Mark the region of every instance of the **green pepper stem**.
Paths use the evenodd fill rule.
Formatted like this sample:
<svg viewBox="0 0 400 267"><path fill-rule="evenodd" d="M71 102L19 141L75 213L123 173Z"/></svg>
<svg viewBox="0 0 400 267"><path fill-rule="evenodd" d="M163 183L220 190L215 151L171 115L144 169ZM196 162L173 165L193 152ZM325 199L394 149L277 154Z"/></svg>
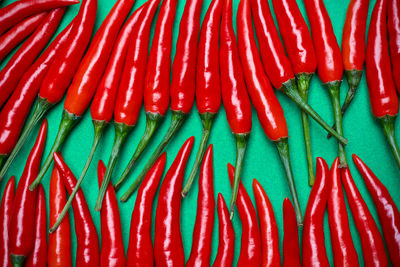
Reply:
<svg viewBox="0 0 400 267"><path fill-rule="evenodd" d="M56 138L50 152L47 157L42 167L39 172L38 176L36 178L29 187L32 192L40 183L50 166L53 160L53 153L58 151L60 149L69 133L70 133L81 117L70 113L64 109L62 114L62 118Z"/></svg>
<svg viewBox="0 0 400 267"><path fill-rule="evenodd" d="M144 178L148 171L153 165L161 154L164 149L169 142L175 134L181 127L187 116L187 114L180 111L172 111L172 117L170 126L167 132L163 138L139 175L134 181L123 196L121 197L120 202L126 202L139 186L141 182Z"/></svg>
<svg viewBox="0 0 400 267"><path fill-rule="evenodd" d="M7 155L5 154L0 154L0 169L6 161L7 159ZM0 183L2 180L5 175L1 175L0 178Z"/></svg>
<svg viewBox="0 0 400 267"><path fill-rule="evenodd" d="M395 130L394 123L396 116L391 116L387 115L378 119L382 125L384 134L391 149L398 167L400 168L400 152L395 136Z"/></svg>
<svg viewBox="0 0 400 267"><path fill-rule="evenodd" d="M20 267L24 266L25 258L26 260L25 256L21 255L15 255L11 254L10 256L12 264L13 267Z"/></svg>

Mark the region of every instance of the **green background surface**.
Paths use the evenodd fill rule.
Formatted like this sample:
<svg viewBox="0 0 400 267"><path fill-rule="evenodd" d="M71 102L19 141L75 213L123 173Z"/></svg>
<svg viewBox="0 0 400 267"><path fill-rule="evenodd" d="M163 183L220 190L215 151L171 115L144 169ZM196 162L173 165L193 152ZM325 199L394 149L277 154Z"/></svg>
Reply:
<svg viewBox="0 0 400 267"><path fill-rule="evenodd" d="M344 119L344 132L349 141L347 152L350 167L355 181L376 220L377 214L371 198L351 159L353 153L358 154L370 167L388 188L396 204L400 205L399 171L384 138L383 133L371 114L366 81L364 75L355 98ZM265 135L253 108L253 125L242 175L242 180L254 203L252 184L253 178L257 178L265 189L272 203L278 225L281 242L283 237L282 204L283 200L289 193L281 163L274 145ZM283 107L288 124L290 151L295 180L302 210L304 215L310 190L308 185L305 152L299 109L281 93L277 92L277 96ZM231 192L227 172L227 162L235 162L235 142L226 120L225 112L222 107L216 119L209 142L214 144L214 182L215 198L220 191L228 202ZM81 121L70 136L62 150L65 159L76 176L80 174L89 152L93 136L93 129L90 113L86 112ZM93 211L98 191L96 168L98 160L108 161L114 137L114 130L111 125L106 131L82 186L84 192L99 234L100 234L100 213ZM187 198L182 201L181 227L186 260L190 254L196 212L198 187L197 180ZM196 136L194 150L197 150L201 135L202 126L195 106L183 127L167 147L167 167L169 167L183 142L190 136ZM325 131L311 120L312 147L314 159L318 156L324 158L330 166L337 154L337 145L334 139L327 140ZM334 122L329 95L315 74L311 82L310 95L310 104L330 123ZM142 135L145 127L145 115L143 107L138 122L130 135L118 161L113 176L113 182L122 173ZM345 20L346 10L350 0L325 0L338 42L341 43L342 28ZM129 180L116 195L120 197L140 171L168 128L171 115L169 111L162 125L134 170ZM39 127L36 127L9 170L7 176L15 175L18 179L22 173L26 159L36 137ZM125 248L128 246L130 219L136 196L136 192L128 202L119 204ZM59 104L48 113L49 129L45 152L46 157L57 132L63 105ZM99 0L95 29L97 29L116 0ZM240 251L241 223L237 211L233 220L236 236L235 263ZM349 212L351 231L360 261L363 262L360 240L351 215ZM78 12L79 5L68 8L58 32L67 25ZM186 1L179 0L174 29L174 44L177 39L180 18ZM211 262L215 258L218 245L218 219L215 215ZM327 251L331 264L332 258L329 230L326 214L325 219L325 238ZM48 197L50 169L42 181ZM195 159L195 151L192 151L186 172L186 179ZM204 0L201 19L205 14L211 0ZM345 80L341 86L343 100L348 87ZM73 246L71 251L76 251L76 232L72 231ZM304 3L297 0L302 13L305 15ZM137 0L133 9L137 8L146 0ZM234 17L240 0L234 0ZM155 216L157 199L157 195L153 207L153 220ZM371 14L375 1L371 0L369 12ZM13 0L5 0L2 6L9 4ZM4 189L5 182L0 185L1 193ZM72 209L70 213L73 226ZM173 46L173 56L175 53L175 45ZM398 123L395 128L400 131ZM6 60L0 65L5 66Z"/></svg>

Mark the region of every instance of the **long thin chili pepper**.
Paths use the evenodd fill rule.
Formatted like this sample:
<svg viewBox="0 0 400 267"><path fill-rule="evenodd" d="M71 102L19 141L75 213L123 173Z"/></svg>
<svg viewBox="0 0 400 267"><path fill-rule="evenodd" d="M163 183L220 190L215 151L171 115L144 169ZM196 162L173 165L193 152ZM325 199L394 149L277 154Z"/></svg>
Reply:
<svg viewBox="0 0 400 267"><path fill-rule="evenodd" d="M371 170L357 155L353 154L353 160L356 166L363 178L369 192L374 202L382 228L383 235L386 243L392 265L395 266L400 266L400 213L388 190L378 178Z"/></svg>
<svg viewBox="0 0 400 267"><path fill-rule="evenodd" d="M211 2L203 21L200 33L198 48L196 79L196 104L202 122L203 128L199 149L197 153L195 161L186 183L182 192L182 197L186 196L194 180L206 149L209 136L214 119L217 114L221 104L221 91L219 67L219 57L218 53L219 41L219 34L223 1L221 0L215 0Z"/></svg>
<svg viewBox="0 0 400 267"><path fill-rule="evenodd" d="M281 261L279 247L279 237L278 230L272 206L268 197L265 191L259 182L255 178L253 181L253 190L260 224L260 228L262 249L262 266L281 266Z"/></svg>
<svg viewBox="0 0 400 267"><path fill-rule="evenodd" d="M12 176L7 183L4 190L0 205L0 261L0 265L4 267L10 267L11 263L9 255L9 239L10 239L9 235L10 223L14 199L15 192L15 178L16 177Z"/></svg>
<svg viewBox="0 0 400 267"><path fill-rule="evenodd" d="M101 251L100 258L101 266L108 267L122 267L126 266L126 261L123 242L120 216L117 199L115 193L113 186L109 183L105 194L104 205L101 211ZM102 182L105 172L105 167L104 163L100 160L98 164L97 173L98 171L98 180L99 188Z"/></svg>
<svg viewBox="0 0 400 267"><path fill-rule="evenodd" d="M19 181L15 196L11 218L9 234L10 238L9 242L10 250L10 256L13 266L23 266L25 260L32 251L34 245L35 233L35 212L37 200L37 190L31 191L28 188L30 184L38 172L42 155L44 149L47 132L47 120L45 119L42 124L35 143L29 155L22 175Z"/></svg>
<svg viewBox="0 0 400 267"><path fill-rule="evenodd" d="M354 246L349 226L349 221L343 191L339 166L339 158L336 158L331 168L330 173L331 178L330 181L330 189L328 193L327 207L333 255L333 262L335 266L359 266L358 256Z"/></svg>
<svg viewBox="0 0 400 267"><path fill-rule="evenodd" d="M283 202L283 227L284 233L282 249L283 251L283 260L282 267L302 267L301 263L300 250L298 230L295 211L291 202L289 198L285 198Z"/></svg>
<svg viewBox="0 0 400 267"><path fill-rule="evenodd" d="M246 83L252 102L257 112L258 117L262 127L267 137L275 143L286 172L286 176L296 212L298 224L302 225L302 218L300 206L298 199L290 164L288 140L288 131L285 117L281 106L265 74L259 54L253 32L251 13L250 0L240 0L237 17L238 43L240 58L244 73Z"/></svg>
<svg viewBox="0 0 400 267"><path fill-rule="evenodd" d="M77 267L90 266L99 266L100 260L99 242L96 229L83 193L81 188L77 193L72 204L74 214L76 238L77 238L76 265ZM59 152L54 153L54 158L55 164L61 174L63 181L68 193L70 194L76 185L76 179Z"/></svg>
<svg viewBox="0 0 400 267"><path fill-rule="evenodd" d="M308 101L308 92L311 79L316 70L317 65L315 52L310 33L307 25L299 9L295 0L273 0L272 2L282 39L286 49L289 60L297 81L297 88L302 99L306 102ZM313 159L311 149L311 145L308 115L303 110L301 116L302 120L304 137L305 141L306 155L308 167L308 181L310 186L313 185L315 177L314 178Z"/></svg>
<svg viewBox="0 0 400 267"><path fill-rule="evenodd" d="M134 209L132 213L129 238L129 244L127 254L127 266L154 266L154 258L153 243L151 238L152 218L152 212L153 200L163 173L166 161L166 153L164 152L149 171L143 181L143 185L139 188Z"/></svg>
<svg viewBox="0 0 400 267"><path fill-rule="evenodd" d="M247 192L240 181L239 186L237 205L238 210L239 214L242 224L242 232L240 253L238 261L237 266L261 266L263 261L262 256L263 252L262 249L262 245L261 236L258 224L256 211ZM233 184L234 174L235 171L233 166L228 163L228 174L231 185Z"/></svg>
<svg viewBox="0 0 400 267"><path fill-rule="evenodd" d="M171 108L172 114L170 126L163 138L139 175L134 181L127 191L122 197L121 201L126 201L138 187L149 169L154 163L169 142L175 134L181 127L192 107L194 102L195 92L195 84L196 66L198 38L200 25L200 17L203 0L187 1L180 23L179 34L176 46L176 52L172 68L172 77L170 90L171 98ZM161 100L166 102L166 99ZM155 98L156 96L150 96Z"/></svg>
<svg viewBox="0 0 400 267"><path fill-rule="evenodd" d="M213 267L221 267L232 266L233 262L234 254L235 238L235 234L232 223L230 219L229 211L225 203L225 201L221 193L218 193L217 206L219 225L218 231L219 235L219 242L217 255L213 263Z"/></svg>
<svg viewBox="0 0 400 267"><path fill-rule="evenodd" d="M400 0L392 0L389 2L388 15L388 23L387 28L388 26L389 39L390 57L392 65L393 77L396 87L398 92L400 92Z"/></svg>
<svg viewBox="0 0 400 267"><path fill-rule="evenodd" d="M328 267L329 263L326 252L323 222L329 193L330 179L329 167L322 158L317 158L317 163L315 184L313 186L311 190L305 214L302 242L302 262L304 267L315 266L324 266Z"/></svg>
<svg viewBox="0 0 400 267"><path fill-rule="evenodd" d="M182 146L177 155L174 161L166 174L160 189L156 213L155 228L154 255L155 265L160 267L169 266L184 266L185 259L180 228L181 195L181 191L183 183L185 169L194 141L194 137L190 137Z"/></svg>
<svg viewBox="0 0 400 267"><path fill-rule="evenodd" d="M342 181L347 197L350 208L353 215L354 221L360 237L365 266L388 266L388 261L382 237L374 220L366 204L356 186L352 178L349 168L343 168L341 171L341 175Z"/></svg>
<svg viewBox="0 0 400 267"><path fill-rule="evenodd" d="M376 2L371 18L367 41L366 64L366 75L370 100L373 115L382 125L384 134L392 151L397 164L400 169L400 151L395 136L394 122L399 110L399 102L392 75L387 37L387 28L386 17L388 4L387 0L380 0Z"/></svg>
<svg viewBox="0 0 400 267"><path fill-rule="evenodd" d="M191 253L189 258L185 265L189 267L194 266L206 266L210 264L211 250L213 226L214 222L215 204L213 182L213 147L211 143L205 153L201 167L199 179L199 191L197 199L197 209L196 220L193 233Z"/></svg>

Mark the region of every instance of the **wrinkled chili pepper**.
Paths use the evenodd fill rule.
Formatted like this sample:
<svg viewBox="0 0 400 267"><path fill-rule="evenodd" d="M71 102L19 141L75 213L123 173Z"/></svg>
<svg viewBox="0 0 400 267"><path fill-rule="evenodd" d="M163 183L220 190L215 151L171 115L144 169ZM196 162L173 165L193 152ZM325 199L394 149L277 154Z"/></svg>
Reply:
<svg viewBox="0 0 400 267"><path fill-rule="evenodd" d="M330 182L330 177L329 168L324 159L320 158L317 158L317 163L315 184L313 186L311 190L305 214L303 231L302 242L302 262L304 267L315 266L324 266L328 267L329 263L326 252L323 221L328 199Z"/></svg>
<svg viewBox="0 0 400 267"><path fill-rule="evenodd" d="M190 137L182 146L175 159L165 176L159 192L159 196L157 206L155 224L155 230L154 253L155 265L160 267L169 266L184 266L185 259L180 228L181 195L181 191L183 183L185 169L194 141L194 137Z"/></svg>
<svg viewBox="0 0 400 267"><path fill-rule="evenodd" d="M9 239L10 239L9 235L10 223L14 199L15 192L15 178L16 177L12 176L7 183L4 190L0 205L0 265L4 267L10 267L11 263L9 255Z"/></svg>
<svg viewBox="0 0 400 267"><path fill-rule="evenodd" d="M301 263L300 250L298 230L295 211L291 202L289 198L285 198L283 202L283 227L284 233L282 249L283 251L283 260L282 267L302 267Z"/></svg>
<svg viewBox="0 0 400 267"><path fill-rule="evenodd" d="M400 0L389 0L388 17L388 23L387 28L388 26L389 39L390 57L392 65L393 77L396 87L398 92L400 92Z"/></svg>
<svg viewBox="0 0 400 267"><path fill-rule="evenodd" d="M37 190L31 191L28 189L29 185L33 180L38 172L43 151L45 144L47 132L47 120L45 119L40 128L35 144L33 146L26 162L25 168L19 181L14 200L13 209L10 224L10 238L9 242L10 250L10 256L13 266L23 266L26 259L32 251L35 239L35 214L37 199Z"/></svg>
<svg viewBox="0 0 400 267"><path fill-rule="evenodd" d="M143 185L139 188L134 209L132 213L129 238L129 244L127 254L127 266L154 266L154 260L153 243L151 238L152 218L152 212L153 200L163 173L166 161L166 153L164 152L149 171L143 181Z"/></svg>
<svg viewBox="0 0 400 267"><path fill-rule="evenodd" d="M400 213L388 190L372 171L357 155L353 154L353 160L357 168L361 174L369 192L374 202L382 228L383 235L386 243L392 265L395 266L399 266L400 262Z"/></svg>
<svg viewBox="0 0 400 267"><path fill-rule="evenodd" d="M99 266L100 260L99 242L95 226L85 199L82 189L79 189L72 203L74 213L75 229L77 241L76 262L76 267L91 266ZM54 158L55 164L61 174L63 181L68 193L71 194L72 191L76 184L76 179L59 152L54 153Z"/></svg>

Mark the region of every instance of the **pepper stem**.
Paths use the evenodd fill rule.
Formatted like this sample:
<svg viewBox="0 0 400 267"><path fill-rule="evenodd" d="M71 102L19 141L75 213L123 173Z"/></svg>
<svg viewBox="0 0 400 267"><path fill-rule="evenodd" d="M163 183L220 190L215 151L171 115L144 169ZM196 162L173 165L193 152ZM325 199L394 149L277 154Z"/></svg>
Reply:
<svg viewBox="0 0 400 267"><path fill-rule="evenodd" d="M277 150L278 150L281 161L284 167L289 188L291 194L296 215L297 221L298 226L301 227L303 224L303 219L299 202L296 189L290 162L290 155L289 151L288 138L282 138L277 141L275 141L275 143Z"/></svg>
<svg viewBox="0 0 400 267"><path fill-rule="evenodd" d="M114 186L115 190L119 190L119 189L128 176L129 174L132 170L134 165L139 158L149 142L155 131L159 126L161 122L164 117L162 116L158 113L153 113L150 112L146 113L146 126L144 134L141 139L132 157L120 178L119 179L115 184Z"/></svg>
<svg viewBox="0 0 400 267"><path fill-rule="evenodd" d="M187 116L187 114L180 111L172 111L172 117L170 126L167 132L163 138L139 175L121 198L120 201L125 203L129 198L139 186L141 182L144 178L148 171L153 165L160 155L166 146L175 134L181 127Z"/></svg>
<svg viewBox="0 0 400 267"><path fill-rule="evenodd" d="M15 255L11 254L10 256L12 264L13 267L20 267L24 266L24 264L26 257L22 255Z"/></svg>
<svg viewBox="0 0 400 267"><path fill-rule="evenodd" d="M96 203L95 208L96 211L100 211L101 209L106 190L111 179L111 176L117 160L120 150L126 139L131 130L133 129L134 125L130 126L126 124L122 123L115 123L115 137L113 146L111 154L107 165L105 174L101 185Z"/></svg>
<svg viewBox="0 0 400 267"><path fill-rule="evenodd" d="M5 154L0 154L0 169L6 161L7 159L7 155ZM0 178L0 183L2 179L3 179L4 175L1 175Z"/></svg>
<svg viewBox="0 0 400 267"><path fill-rule="evenodd" d="M296 85L294 79L291 79L284 83L282 89L285 94L292 100L305 112L310 116L327 131L330 133L343 144L347 144L349 142L348 141L325 122L315 111L311 106L304 101L297 90Z"/></svg>
<svg viewBox="0 0 400 267"><path fill-rule="evenodd" d="M200 115L203 127L202 135L200 144L199 149L197 153L195 161L188 179L181 194L183 198L185 198L189 191L194 180L201 162L205 151L207 147L208 140L213 122L214 119L216 115L216 113L211 113L207 112L206 113L202 113L198 114Z"/></svg>
<svg viewBox="0 0 400 267"><path fill-rule="evenodd" d="M396 117L397 116L392 116L386 115L386 116L379 118L378 119L382 125L383 129L383 131L391 149L397 164L400 169L400 152L395 136L395 132L394 121Z"/></svg>
<svg viewBox="0 0 400 267"><path fill-rule="evenodd" d="M49 168L53 160L53 154L59 150L67 137L77 123L81 117L74 114L69 113L68 111L64 109L62 114L62 118L56 138L50 152L47 157L42 167L39 172L38 176L36 178L28 188L32 191L37 187Z"/></svg>

